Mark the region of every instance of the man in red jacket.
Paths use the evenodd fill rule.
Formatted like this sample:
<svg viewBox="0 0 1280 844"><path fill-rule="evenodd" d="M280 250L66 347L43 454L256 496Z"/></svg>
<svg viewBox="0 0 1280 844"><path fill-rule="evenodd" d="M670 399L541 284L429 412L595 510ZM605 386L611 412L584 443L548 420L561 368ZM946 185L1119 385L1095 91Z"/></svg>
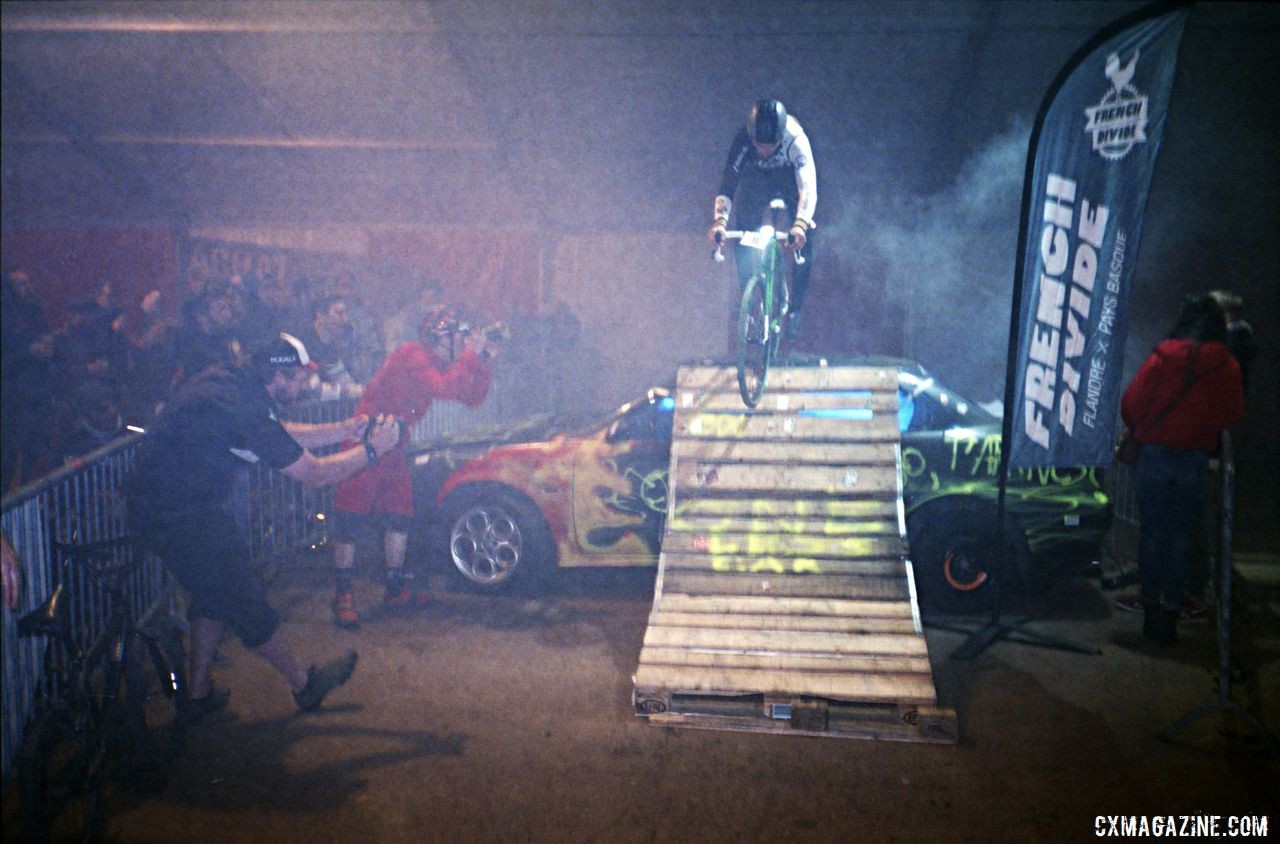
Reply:
<svg viewBox="0 0 1280 844"><path fill-rule="evenodd" d="M486 398L492 381L492 361L498 346L482 331L460 334L458 319L446 311L435 310L422 323L424 343L408 342L397 348L368 382L355 411L372 419L391 415L408 425L424 417L434 400L449 399L477 408ZM338 485L335 498L335 544L336 591L331 604L337 626L350 629L359 625L352 587L356 537L362 526L378 516L382 524L387 578L385 602L393 606L406 606L416 599L404 573L408 531L414 514L412 487L405 447L408 432L402 431L400 444L376 464Z"/></svg>
<svg viewBox="0 0 1280 844"><path fill-rule="evenodd" d="M1145 361L1122 396L1120 415L1142 447L1136 467L1136 490L1140 521L1139 570L1144 613L1143 635L1160 644L1177 643L1176 627L1189 575L1190 551L1208 493L1206 474L1211 454L1217 449L1222 431L1236 422L1243 413L1243 390L1239 366L1225 344L1226 327L1220 307L1208 296L1189 297L1174 328Z"/></svg>

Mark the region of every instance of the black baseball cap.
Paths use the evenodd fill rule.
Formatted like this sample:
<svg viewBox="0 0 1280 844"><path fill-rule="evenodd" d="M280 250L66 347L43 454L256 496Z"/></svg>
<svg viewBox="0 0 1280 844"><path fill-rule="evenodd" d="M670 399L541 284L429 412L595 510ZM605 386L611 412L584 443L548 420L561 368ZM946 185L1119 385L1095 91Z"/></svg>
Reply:
<svg viewBox="0 0 1280 844"><path fill-rule="evenodd" d="M269 369L301 367L312 370L318 369L317 365L310 357L304 344L297 338L285 332L280 332L277 339L271 341L259 350L257 358L262 366Z"/></svg>

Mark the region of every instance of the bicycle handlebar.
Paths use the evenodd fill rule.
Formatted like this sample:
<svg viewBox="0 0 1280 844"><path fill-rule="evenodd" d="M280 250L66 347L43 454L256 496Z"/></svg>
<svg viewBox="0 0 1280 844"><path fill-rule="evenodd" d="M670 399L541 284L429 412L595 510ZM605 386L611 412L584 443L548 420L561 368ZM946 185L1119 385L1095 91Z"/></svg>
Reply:
<svg viewBox="0 0 1280 844"><path fill-rule="evenodd" d="M717 242L713 257L716 263L724 262L723 245L724 240L740 240L745 236L749 237L763 233L763 229L758 232L752 231L727 230L717 235ZM788 232L774 230L773 237L780 242L784 242L789 245L795 241ZM796 265L803 265L807 259L797 250L792 253Z"/></svg>

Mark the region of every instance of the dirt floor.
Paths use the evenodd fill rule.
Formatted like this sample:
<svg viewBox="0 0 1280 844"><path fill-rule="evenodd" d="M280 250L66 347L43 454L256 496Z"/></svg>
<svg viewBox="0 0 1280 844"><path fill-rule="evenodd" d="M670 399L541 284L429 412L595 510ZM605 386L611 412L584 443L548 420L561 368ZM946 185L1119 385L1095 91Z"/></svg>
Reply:
<svg viewBox="0 0 1280 844"><path fill-rule="evenodd" d="M1142 643L1139 616L1115 611L1094 580L1066 580L1039 602L1036 629L1102 648L1102 656L1087 656L1001 641L970 662L948 657L965 635L931 626L927 631L940 703L957 711L962 740L955 746L682 729L649 725L631 712L631 683L652 598L652 571L566 575L554 596L492 598L451 591L433 578L434 604L402 615L370 610L360 631L339 631L330 623L328 580L318 558L302 561L277 577L273 596L299 655L320 661L353 647L361 654L357 673L318 713L298 715L281 680L232 640L214 678L234 691L230 709L192 729L163 792L146 798L118 794L109 836L120 841L642 841L1031 840L1075 841L1093 838L1098 815L1266 814L1276 835L1280 764L1252 739L1222 735L1222 716L1205 717L1168 744L1155 736L1194 707L1217 697L1215 625L1182 626L1183 645L1159 651ZM1274 611L1257 602L1244 618L1240 658L1247 670L1236 698L1276 731L1280 727L1280 632ZM380 591L362 582L358 596L365 607L376 607Z"/></svg>

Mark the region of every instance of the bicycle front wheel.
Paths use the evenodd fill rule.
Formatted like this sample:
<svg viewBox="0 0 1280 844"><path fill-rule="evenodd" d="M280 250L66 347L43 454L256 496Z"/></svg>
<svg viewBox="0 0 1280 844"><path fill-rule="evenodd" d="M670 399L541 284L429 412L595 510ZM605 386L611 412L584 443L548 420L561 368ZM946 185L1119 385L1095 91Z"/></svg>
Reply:
<svg viewBox="0 0 1280 844"><path fill-rule="evenodd" d="M126 696L123 714L127 733L128 751L126 781L135 792L152 793L163 788L167 778L168 764L181 748L184 736L179 714L183 698L187 693L184 665L185 659L180 634L169 625L164 625L153 633L135 633L131 638L125 669Z"/></svg>
<svg viewBox="0 0 1280 844"><path fill-rule="evenodd" d="M764 392L773 346L771 339L772 328L766 306L766 280L762 272L752 276L744 288L739 308L739 319L737 333L737 375L741 396L746 406L755 408Z"/></svg>
<svg viewBox="0 0 1280 844"><path fill-rule="evenodd" d="M101 837L104 817L102 791L107 761L106 744L101 733L87 724L79 723L67 706L58 706L39 715L29 728L18 759L19 791L24 841L95 841Z"/></svg>

